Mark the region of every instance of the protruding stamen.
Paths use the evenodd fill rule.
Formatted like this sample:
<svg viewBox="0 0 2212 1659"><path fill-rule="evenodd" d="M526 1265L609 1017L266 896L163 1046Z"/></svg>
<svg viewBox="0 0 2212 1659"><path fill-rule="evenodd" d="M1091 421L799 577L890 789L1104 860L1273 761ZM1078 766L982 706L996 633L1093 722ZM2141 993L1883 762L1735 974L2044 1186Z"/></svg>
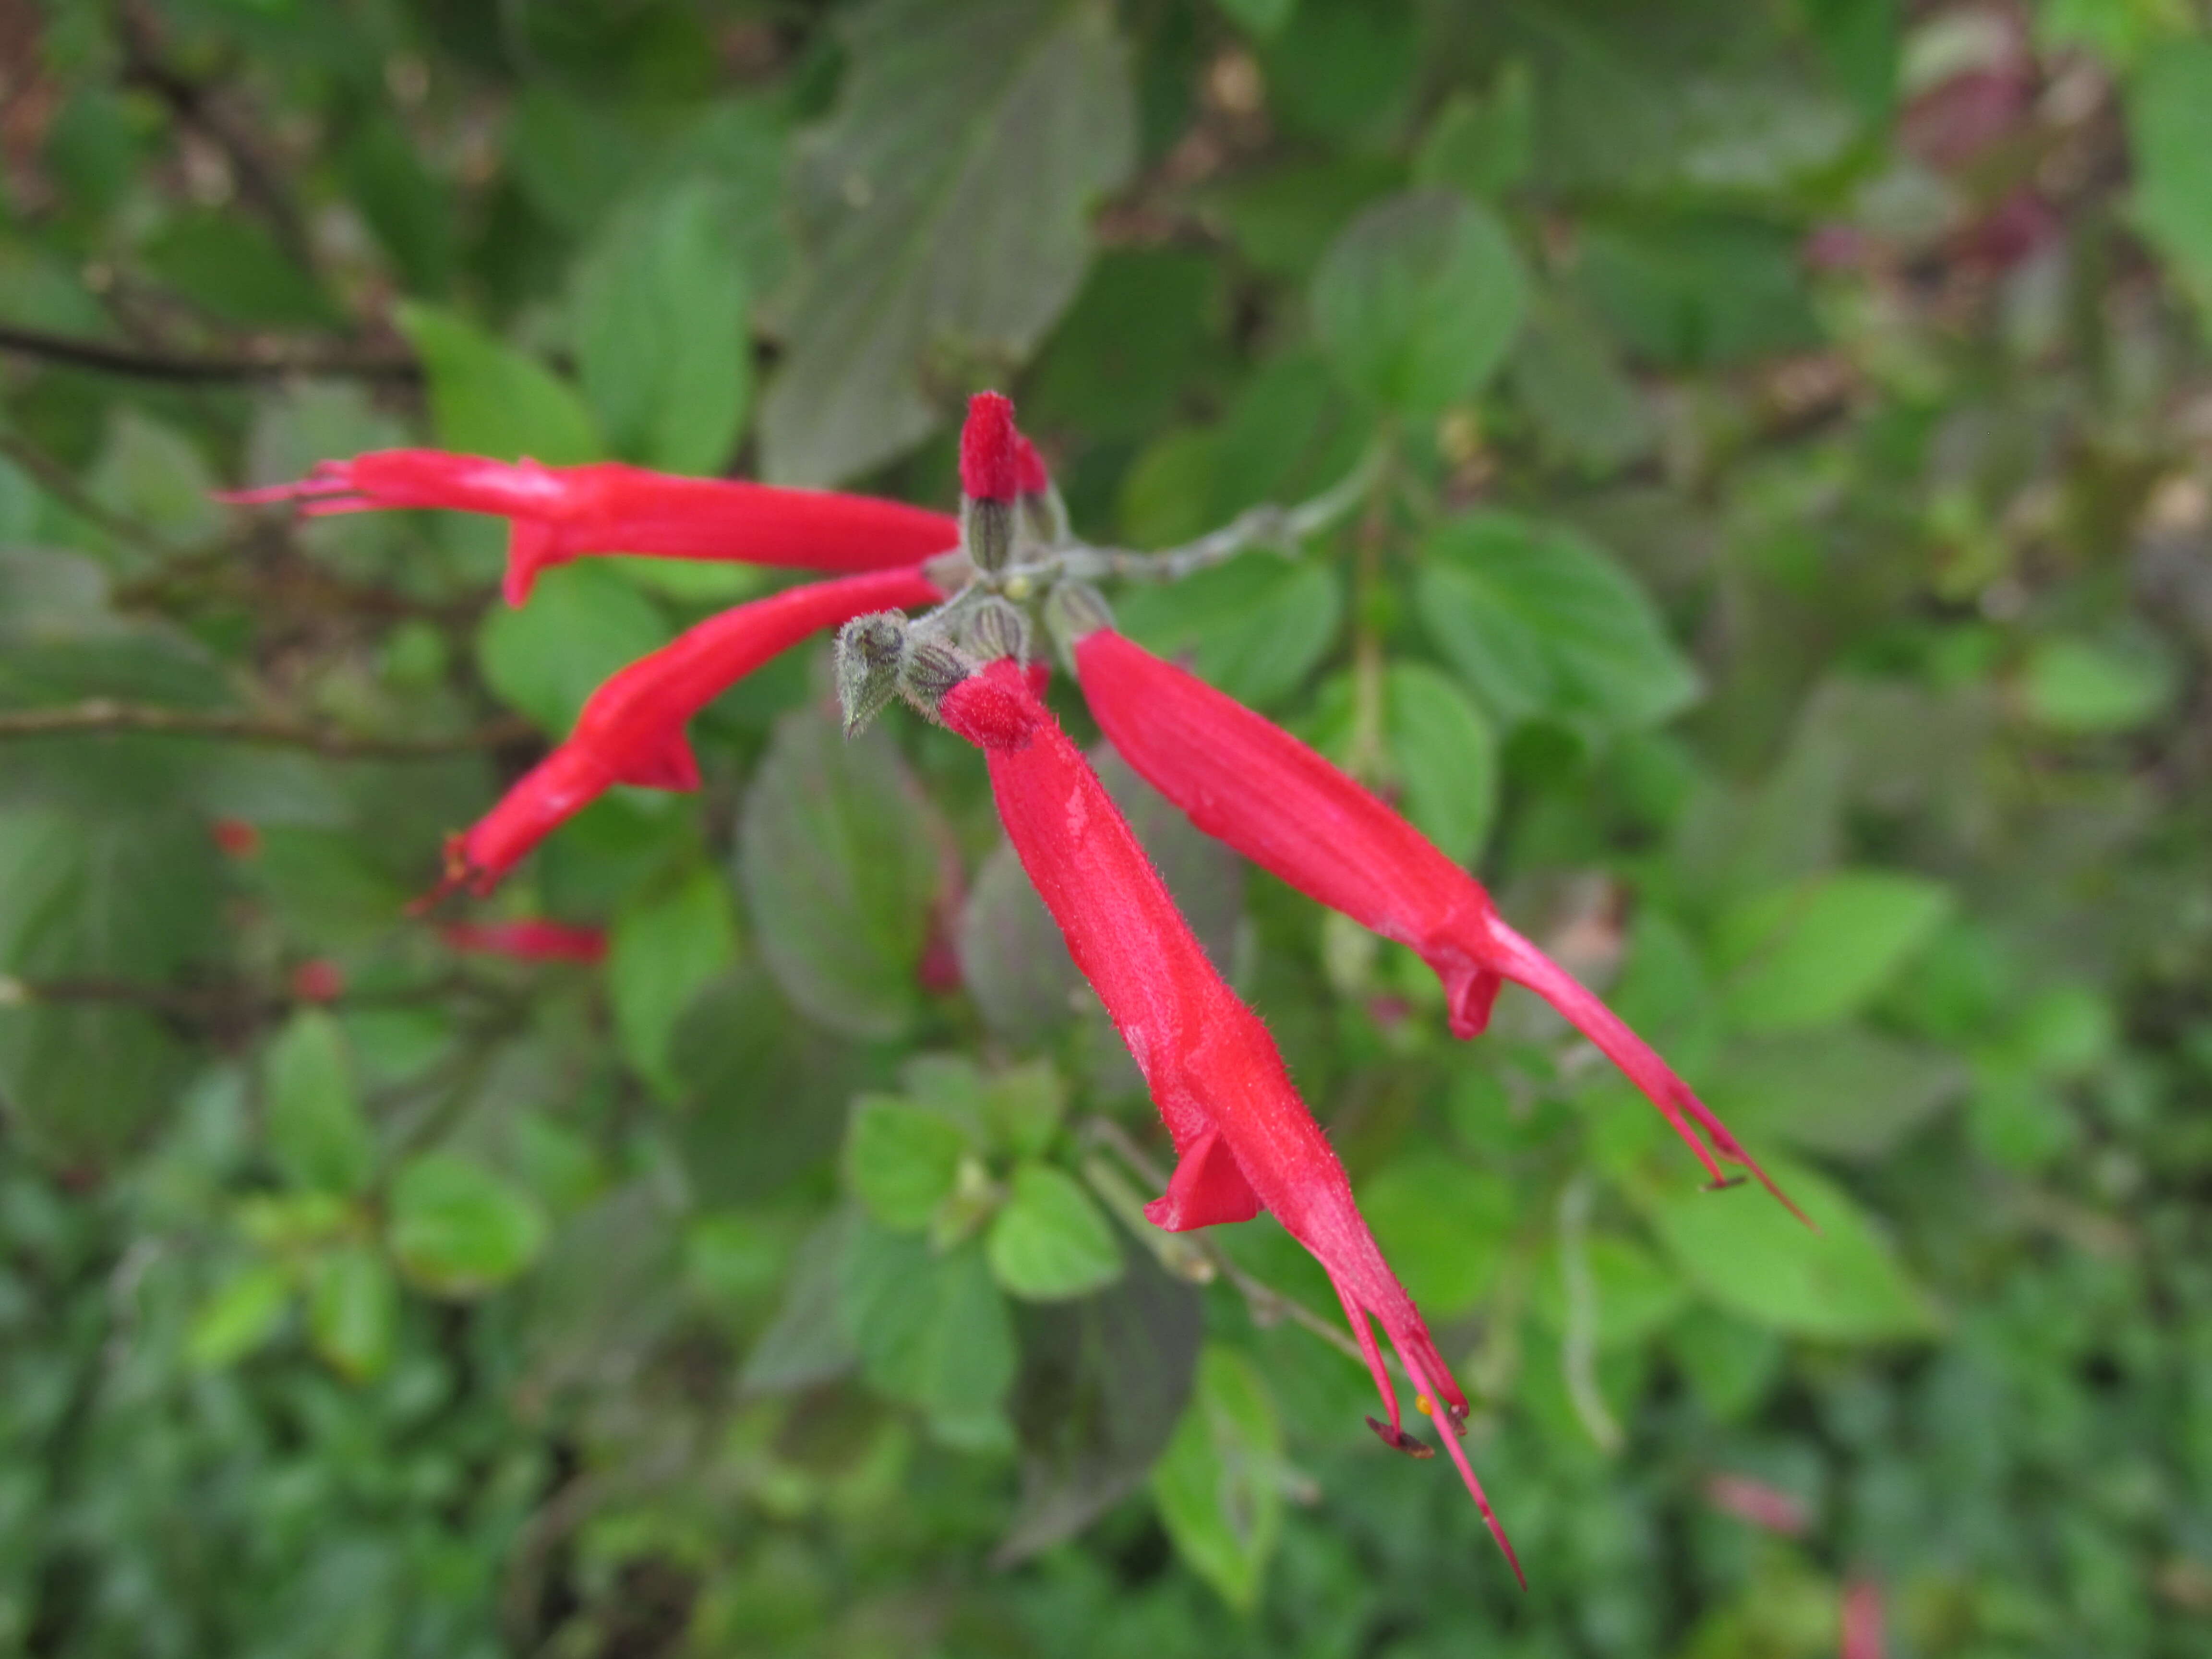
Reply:
<svg viewBox="0 0 2212 1659"><path fill-rule="evenodd" d="M1401 1429L1370 1416L1364 1419L1367 1425L1388 1447L1417 1459L1429 1459L1434 1455L1433 1449Z"/></svg>

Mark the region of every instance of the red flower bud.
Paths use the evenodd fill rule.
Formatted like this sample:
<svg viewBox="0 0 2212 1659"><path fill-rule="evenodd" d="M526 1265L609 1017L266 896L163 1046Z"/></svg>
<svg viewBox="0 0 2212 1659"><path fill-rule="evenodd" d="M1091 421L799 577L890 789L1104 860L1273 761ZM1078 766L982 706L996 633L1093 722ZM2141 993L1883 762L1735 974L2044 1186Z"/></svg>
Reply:
<svg viewBox="0 0 2212 1659"><path fill-rule="evenodd" d="M1502 920L1483 887L1388 805L1304 743L1194 676L1152 655L1108 627L1085 634L1073 649L1079 674L1091 709L1115 749L1199 827L1304 892L1419 953L1443 981L1454 1034L1468 1038L1483 1030L1503 981L1510 980L1540 994L1629 1076L1696 1153L1716 1183L1727 1179L1714 1153L1748 1170L1795 1213L1803 1217L1688 1086L1602 1002Z"/></svg>
<svg viewBox="0 0 2212 1659"><path fill-rule="evenodd" d="M553 468L526 459L514 463L434 450L397 449L319 464L303 481L223 494L220 498L240 505L296 501L309 516L389 507L450 507L508 517L513 522L504 595L511 605L525 601L539 569L592 554L624 553L839 571L870 570L915 564L957 544L957 525L948 516L902 503L846 494L665 475L615 462Z"/></svg>
<svg viewBox="0 0 2212 1659"><path fill-rule="evenodd" d="M1001 659L948 690L939 708L945 725L985 750L997 807L1010 842L1145 1076L1179 1155L1167 1192L1146 1207L1148 1218L1169 1231L1251 1218L1264 1205L1319 1261L1336 1289L1388 1410L1387 1443L1405 1444L1397 1401L1368 1320L1379 1319L1426 1409L1440 1404L1442 1439L1518 1577L1521 1569L1458 1443L1469 1407L1411 1299L1389 1267L1358 1208L1344 1167L1295 1089L1267 1030L1215 971L1118 809L1014 662Z"/></svg>
<svg viewBox="0 0 2212 1659"><path fill-rule="evenodd" d="M257 857L261 848L261 836L257 827L249 822L228 817L215 819L210 827L210 837L218 850L226 857L240 861Z"/></svg>
<svg viewBox="0 0 2212 1659"><path fill-rule="evenodd" d="M1046 493L1051 488L1049 473L1040 453L1028 437L1017 434L1015 441L1016 456L1016 481L1018 492L1024 495L1038 495Z"/></svg>
<svg viewBox="0 0 2212 1659"><path fill-rule="evenodd" d="M960 471L963 494L971 501L1012 501L1023 488L1020 450L1025 443L1015 430L1012 400L995 392L983 392L972 397L960 441Z"/></svg>
<svg viewBox="0 0 2212 1659"><path fill-rule="evenodd" d="M600 927L534 919L507 921L468 921L449 924L440 931L447 945L459 951L499 955L526 961L560 961L592 964L603 960L607 947L605 932Z"/></svg>
<svg viewBox="0 0 2212 1659"><path fill-rule="evenodd" d="M690 718L740 678L811 634L875 611L934 603L944 595L915 568L856 575L799 586L725 611L612 675L592 694L570 737L511 788L483 819L448 842L447 874L430 900L463 884L482 895L558 825L616 783L678 791L697 788L700 775L684 729Z"/></svg>

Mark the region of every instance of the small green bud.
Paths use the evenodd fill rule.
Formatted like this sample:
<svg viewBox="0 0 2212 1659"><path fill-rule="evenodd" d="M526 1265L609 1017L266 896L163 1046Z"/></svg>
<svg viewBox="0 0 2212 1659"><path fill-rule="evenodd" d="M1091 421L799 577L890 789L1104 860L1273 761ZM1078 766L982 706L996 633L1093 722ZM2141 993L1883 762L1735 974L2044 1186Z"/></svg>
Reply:
<svg viewBox="0 0 2212 1659"><path fill-rule="evenodd" d="M963 545L977 570L994 573L1005 568L1012 557L1015 528L1015 504L1012 501L969 498L963 500Z"/></svg>
<svg viewBox="0 0 2212 1659"><path fill-rule="evenodd" d="M934 720L939 703L950 690L975 672L975 665L962 653L940 641L927 640L908 644L900 682L899 692L922 714Z"/></svg>
<svg viewBox="0 0 2212 1659"><path fill-rule="evenodd" d="M833 665L844 731L848 738L865 728L898 693L908 647L908 622L902 612L885 611L855 618L841 628L836 638Z"/></svg>
<svg viewBox="0 0 2212 1659"><path fill-rule="evenodd" d="M962 639L978 658L986 662L1010 657L1026 663L1030 646L1028 621L1018 606L1001 598L993 596L981 599L966 619Z"/></svg>

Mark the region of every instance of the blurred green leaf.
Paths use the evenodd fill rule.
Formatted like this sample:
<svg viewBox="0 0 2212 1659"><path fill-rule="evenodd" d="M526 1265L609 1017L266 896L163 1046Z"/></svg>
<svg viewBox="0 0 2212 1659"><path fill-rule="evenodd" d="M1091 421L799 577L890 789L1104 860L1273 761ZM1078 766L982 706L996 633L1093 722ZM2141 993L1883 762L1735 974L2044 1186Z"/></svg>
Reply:
<svg viewBox="0 0 2212 1659"><path fill-rule="evenodd" d="M381 1254L365 1245L346 1245L319 1255L311 1271L307 1297L308 1330L316 1352L336 1370L355 1382L380 1376L391 1364L398 1340L398 1285L391 1268Z"/></svg>
<svg viewBox="0 0 2212 1659"><path fill-rule="evenodd" d="M629 1062L665 1096L676 1094L679 1085L670 1050L679 1020L702 988L732 963L738 944L728 888L718 872L703 866L692 871L678 883L641 897L617 914L611 930L606 979L617 1034Z"/></svg>
<svg viewBox="0 0 2212 1659"><path fill-rule="evenodd" d="M1445 1154L1432 1152L1399 1160L1361 1181L1359 1204L1390 1262L1417 1304L1432 1318L1448 1318L1474 1307L1493 1286L1506 1259L1518 1208L1513 1186L1504 1176L1470 1166Z"/></svg>
<svg viewBox="0 0 2212 1659"><path fill-rule="evenodd" d="M364 1190L374 1172L376 1152L374 1134L357 1097L345 1038L334 1016L324 1010L309 1008L297 1012L270 1044L265 1057L267 1134L271 1153L289 1180L298 1185L335 1194L355 1194Z"/></svg>
<svg viewBox="0 0 2212 1659"><path fill-rule="evenodd" d="M1007 1443L1011 1437L1002 1407L1016 1370L1015 1340L1006 1303L993 1282L981 1245L966 1243L943 1255L933 1255L921 1236L882 1230L860 1218L848 1236L839 1278L839 1304L847 1329L860 1353L863 1375L878 1392L923 1411L937 1436L955 1445L985 1446Z"/></svg>
<svg viewBox="0 0 2212 1659"><path fill-rule="evenodd" d="M1707 368L1737 362L1755 356L1810 348L1820 337L1802 282L1794 240L1785 229L1747 219L1672 216L1655 222L1589 227L1584 234L1576 284L1594 311L1640 356L1668 368Z"/></svg>
<svg viewBox="0 0 2212 1659"><path fill-rule="evenodd" d="M941 1113L893 1097L865 1095L855 1101L845 1141L844 1168L847 1187L878 1224L896 1231L918 1231L927 1226L941 1203L951 1194L962 1159L970 1153L969 1139L963 1129Z"/></svg>
<svg viewBox="0 0 2212 1659"><path fill-rule="evenodd" d="M603 448L590 415L574 391L534 359L500 342L455 313L420 303L401 305L396 319L423 362L434 431L441 447L507 460L526 457L549 465L571 465L599 459Z"/></svg>
<svg viewBox="0 0 2212 1659"><path fill-rule="evenodd" d="M1574 309L1554 302L1535 307L1520 337L1510 371L1513 390L1535 424L1546 453L1601 477L1616 471L1651 449L1657 430L1638 386L1623 370L1605 338Z"/></svg>
<svg viewBox="0 0 2212 1659"><path fill-rule="evenodd" d="M1525 62L1509 62L1499 70L1486 96L1462 92L1450 98L1433 117L1423 134L1414 163L1414 179L1419 185L1454 190L1476 200L1490 200L1525 180L1534 161L1534 82Z"/></svg>
<svg viewBox="0 0 2212 1659"><path fill-rule="evenodd" d="M1166 1444L1189 1398L1204 1328L1203 1307L1195 1288L1166 1275L1145 1250L1133 1253L1127 1273L1103 1291L1071 1302L1027 1304L1020 1310L1021 1364L1012 1407L1023 1450L1022 1497L994 1559L1009 1565L1065 1539L1142 1483Z"/></svg>
<svg viewBox="0 0 2212 1659"><path fill-rule="evenodd" d="M1455 668L1488 708L1510 722L1544 714L1607 730L1632 730L1661 723L1696 700L1698 674L1669 638L1651 602L1631 576L1601 550L1571 531L1496 511L1447 520L1428 535L1416 591L1422 622Z"/></svg>
<svg viewBox="0 0 2212 1659"><path fill-rule="evenodd" d="M1134 161L1133 118L1125 53L1107 8L1093 0L875 0L842 21L849 63L836 115L800 141L795 192L815 262L813 277L789 325L787 352L762 411L765 471L780 483L833 483L900 453L937 426L945 404L927 394L941 357L968 363L1019 362L1075 295L1091 253L1085 214L1097 198L1122 181Z"/></svg>
<svg viewBox="0 0 2212 1659"><path fill-rule="evenodd" d="M1396 196L1366 210L1340 235L1314 276L1310 303L1317 337L1339 374L1352 390L1415 421L1432 418L1451 404L1475 396L1503 362L1521 323L1527 283L1508 235L1492 215L1449 191L1431 190Z"/></svg>
<svg viewBox="0 0 2212 1659"><path fill-rule="evenodd" d="M1655 1205L1651 1218L1662 1243L1692 1282L1717 1305L1774 1330L1842 1342L1866 1342L1927 1337L1936 1331L1936 1314L1926 1297L1849 1194L1808 1167L1768 1157L1761 1163L1820 1230L1808 1229L1756 1188L1670 1194Z"/></svg>
<svg viewBox="0 0 2212 1659"><path fill-rule="evenodd" d="M1687 1299L1687 1289L1680 1275L1630 1237L1596 1231L1587 1237L1583 1246L1590 1288L1595 1345L1601 1353L1635 1348L1670 1326ZM1535 1283L1532 1308L1553 1331L1567 1330L1567 1297L1561 1259L1556 1252L1548 1255Z"/></svg>
<svg viewBox="0 0 2212 1659"><path fill-rule="evenodd" d="M1059 1127L1066 1103L1066 1090L1051 1063L1041 1060L1008 1066L994 1073L985 1082L981 1098L982 1119L994 1149L1022 1158L1040 1156L1049 1146Z"/></svg>
<svg viewBox="0 0 2212 1659"><path fill-rule="evenodd" d="M1297 0L1215 0L1220 10L1249 33L1264 38L1278 34L1290 21L1297 8Z"/></svg>
<svg viewBox="0 0 2212 1659"><path fill-rule="evenodd" d="M2198 38L2170 41L2144 58L2126 90L2125 102L2135 164L2134 217L2148 236L2172 261L2212 328L2212 40Z"/></svg>
<svg viewBox="0 0 2212 1659"><path fill-rule="evenodd" d="M1745 1041L1730 1046L1704 1092L1708 1103L1747 1144L1756 1146L1776 1135L1807 1150L1841 1158L1874 1160L1889 1152L1966 1089L1966 1072L1955 1056L1932 1046L1910 1042L1854 1025Z"/></svg>
<svg viewBox="0 0 2212 1659"><path fill-rule="evenodd" d="M1210 1343L1201 1353L1194 1396L1152 1475L1152 1488L1162 1522L1180 1557L1234 1608L1249 1609L1257 1603L1264 1575L1280 1535L1282 1431L1265 1381L1244 1353L1222 1345Z"/></svg>
<svg viewBox="0 0 2212 1659"><path fill-rule="evenodd" d="M613 449L627 459L677 472L712 473L722 469L734 447L750 404L749 283L718 191L704 179L692 179L663 195L620 209L607 220L574 270L570 305L581 386Z"/></svg>
<svg viewBox="0 0 2212 1659"><path fill-rule="evenodd" d="M1719 920L1715 934L1716 956L1729 977L1724 998L1730 1018L1747 1030L1774 1031L1822 1025L1844 1018L1879 994L1916 951L1930 939L1953 909L1953 898L1946 887L1923 878L1893 872L1845 870L1741 902Z"/></svg>
<svg viewBox="0 0 2212 1659"><path fill-rule="evenodd" d="M848 1370L858 1361L859 1349L842 1315L842 1288L848 1244L860 1218L848 1207L823 1220L799 1244L785 1281L779 1310L748 1353L736 1379L740 1389L748 1394L766 1394L811 1386Z"/></svg>
<svg viewBox="0 0 2212 1659"><path fill-rule="evenodd" d="M337 312L310 276L258 225L213 213L193 213L171 222L145 246L143 258L150 272L196 305L225 321L252 326L330 327L338 320Z"/></svg>
<svg viewBox="0 0 2212 1659"><path fill-rule="evenodd" d="M2061 732L2089 733L2127 731L2159 717L2171 704L2179 686L2174 663L2155 638L2124 643L2063 638L2041 641L2029 658L2021 688L2028 714L2039 723Z"/></svg>
<svg viewBox="0 0 2212 1659"><path fill-rule="evenodd" d="M1054 1166L1033 1161L1023 1164L1013 1171L1009 1198L994 1218L985 1241L988 1257L998 1285L1011 1294L1032 1301L1064 1300L1091 1293L1115 1281L1123 1272L1122 1251L1109 1223L1076 1179Z"/></svg>
<svg viewBox="0 0 2212 1659"><path fill-rule="evenodd" d="M234 1364L265 1344L277 1332L291 1306L293 1290L291 1275L281 1263L258 1262L243 1267L233 1273L195 1314L185 1337L185 1349L193 1364L210 1369L222 1369Z"/></svg>
<svg viewBox="0 0 2212 1659"><path fill-rule="evenodd" d="M1385 726L1393 769L1401 786L1403 808L1408 819L1457 863L1471 864L1480 855L1493 822L1498 790L1497 742L1490 724L1449 677L1422 663L1396 662L1388 667L1385 677Z"/></svg>
<svg viewBox="0 0 2212 1659"><path fill-rule="evenodd" d="M434 1152L418 1155L400 1166L392 1182L389 1199L389 1242L393 1255L410 1279L426 1291L447 1297L470 1297L498 1289L531 1267L544 1248L550 1228L536 1202L503 1177L458 1153Z"/></svg>
<svg viewBox="0 0 2212 1659"><path fill-rule="evenodd" d="M1167 587L1137 589L1121 596L1117 606L1118 626L1158 654L1188 658L1194 672L1237 700L1264 708L1279 702L1298 687L1334 641L1343 617L1341 578L1328 564L1255 550Z"/></svg>
<svg viewBox="0 0 2212 1659"><path fill-rule="evenodd" d="M927 805L881 726L848 742L830 714L808 707L780 718L746 798L739 830L737 869L765 961L791 1000L824 1027L859 1037L891 1037L906 1032L920 1010L918 970L938 876Z"/></svg>
<svg viewBox="0 0 2212 1659"><path fill-rule="evenodd" d="M603 561L580 561L546 571L538 577L529 603L520 607L499 606L487 614L477 637L477 660L486 680L501 700L526 715L549 733L566 736L589 696L611 674L667 642L672 632L654 603Z"/></svg>

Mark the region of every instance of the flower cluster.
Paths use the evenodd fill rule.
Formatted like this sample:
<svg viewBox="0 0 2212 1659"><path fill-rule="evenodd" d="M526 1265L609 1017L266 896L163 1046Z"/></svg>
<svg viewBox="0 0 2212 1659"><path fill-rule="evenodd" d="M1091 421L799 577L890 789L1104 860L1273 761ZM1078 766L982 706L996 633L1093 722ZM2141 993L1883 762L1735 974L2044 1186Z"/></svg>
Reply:
<svg viewBox="0 0 2212 1659"><path fill-rule="evenodd" d="M1480 884L1378 798L1290 733L1121 635L1087 578L1115 573L1127 559L1076 543L1042 459L1015 426L1012 404L988 392L973 399L960 446L960 518L864 497L660 476L620 465L552 468L410 449L325 464L304 483L240 493L240 501L299 501L309 513L432 505L497 514L512 522L507 596L520 604L542 567L595 552L739 560L848 574L786 590L715 616L611 678L588 701L573 731L472 827L452 839L443 884L486 892L562 822L615 783L691 790L700 779L684 731L689 719L741 677L817 632L836 629L836 682L848 732L902 698L983 750L1006 837L1144 1074L1178 1156L1174 1176L1146 1214L1170 1231L1273 1214L1326 1269L1382 1396L1386 1419L1368 1421L1389 1446L1425 1458L1431 1449L1407 1430L1372 1323L1381 1329L1509 1560L1514 1556L1461 1446L1470 1405L1360 1213L1341 1162L1297 1091L1264 1024L1213 969L1125 820L1041 698L1045 672L1033 653L1041 626L1070 665L1108 742L1199 828L1320 902L1416 951L1443 981L1455 1035L1477 1036L1506 981L1541 995L1632 1079L1720 1183L1731 1164L1773 1185L1689 1087L1605 1005L1504 921ZM456 945L589 959L597 942L462 930Z"/></svg>

